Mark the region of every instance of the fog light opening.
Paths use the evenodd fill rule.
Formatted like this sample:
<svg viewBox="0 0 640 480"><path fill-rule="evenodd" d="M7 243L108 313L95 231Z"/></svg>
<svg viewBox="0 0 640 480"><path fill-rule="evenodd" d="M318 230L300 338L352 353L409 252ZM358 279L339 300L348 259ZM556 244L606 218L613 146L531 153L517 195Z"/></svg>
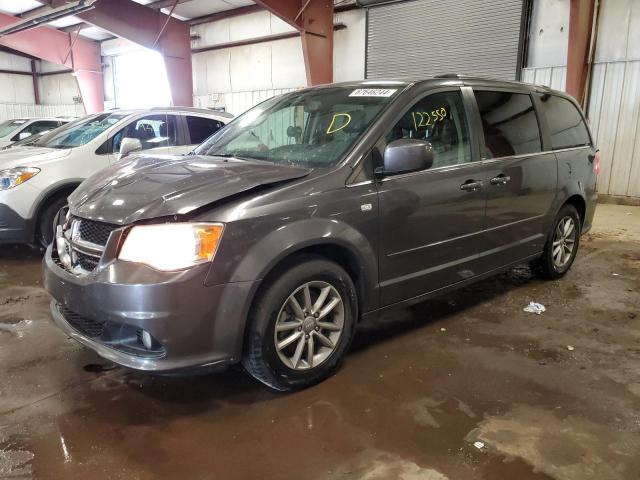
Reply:
<svg viewBox="0 0 640 480"><path fill-rule="evenodd" d="M141 340L143 345L146 349L151 350L153 346L153 339L151 335L146 331L142 330Z"/></svg>

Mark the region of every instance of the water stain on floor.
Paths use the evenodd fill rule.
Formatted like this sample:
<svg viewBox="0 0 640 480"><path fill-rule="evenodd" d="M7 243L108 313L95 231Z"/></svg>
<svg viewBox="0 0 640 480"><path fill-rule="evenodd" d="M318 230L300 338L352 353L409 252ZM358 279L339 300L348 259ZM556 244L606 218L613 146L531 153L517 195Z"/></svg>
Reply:
<svg viewBox="0 0 640 480"><path fill-rule="evenodd" d="M584 237L574 268L561 280L549 282L538 279L526 265L466 288L407 309L388 311L372 322L360 325L352 347L342 367L328 380L308 390L286 395L273 393L250 379L240 368L202 376L163 376L133 372L110 364L65 336L50 322L48 297L41 287L39 256L20 249L0 251L0 478L66 479L147 479L170 478L244 480L249 478L379 480L534 480L637 479L640 471L640 273L637 266L640 236L611 234L597 227L594 235ZM546 312L537 316L522 311L531 300L545 304ZM608 221L620 212L598 207Z"/></svg>

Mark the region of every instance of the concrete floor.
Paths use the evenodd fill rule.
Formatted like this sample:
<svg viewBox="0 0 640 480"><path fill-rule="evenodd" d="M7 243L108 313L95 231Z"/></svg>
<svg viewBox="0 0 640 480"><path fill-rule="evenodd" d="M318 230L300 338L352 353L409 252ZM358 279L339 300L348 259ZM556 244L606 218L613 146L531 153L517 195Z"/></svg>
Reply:
<svg viewBox="0 0 640 480"><path fill-rule="evenodd" d="M601 204L592 233L585 237L572 271L561 281L545 282L532 277L526 266L415 308L387 313L379 322L362 327L341 370L334 377L312 389L289 395L273 394L236 369L216 375L183 378L142 375L111 366L60 333L50 322L47 294L40 288L40 258L21 249L0 249L0 478L79 479L352 479L382 480L453 479L640 479L640 208ZM531 299L545 304L548 310L540 316L521 311Z"/></svg>

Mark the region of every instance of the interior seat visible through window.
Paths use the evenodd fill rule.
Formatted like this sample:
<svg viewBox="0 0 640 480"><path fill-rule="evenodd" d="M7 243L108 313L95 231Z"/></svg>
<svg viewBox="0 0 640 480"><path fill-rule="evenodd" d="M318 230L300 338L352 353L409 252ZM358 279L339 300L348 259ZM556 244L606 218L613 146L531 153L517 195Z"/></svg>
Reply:
<svg viewBox="0 0 640 480"><path fill-rule="evenodd" d="M485 151L483 155L486 158L499 158L532 153L541 152L541 144L540 133L530 94L525 94L496 91L486 91L480 90L474 92L480 112L484 134Z"/></svg>
<svg viewBox="0 0 640 480"><path fill-rule="evenodd" d="M405 113L385 138L387 144L398 139L417 139L424 140L430 143L434 152L433 168L466 163L471 161L471 155L466 118L460 92L444 92L430 95L421 100Z"/></svg>

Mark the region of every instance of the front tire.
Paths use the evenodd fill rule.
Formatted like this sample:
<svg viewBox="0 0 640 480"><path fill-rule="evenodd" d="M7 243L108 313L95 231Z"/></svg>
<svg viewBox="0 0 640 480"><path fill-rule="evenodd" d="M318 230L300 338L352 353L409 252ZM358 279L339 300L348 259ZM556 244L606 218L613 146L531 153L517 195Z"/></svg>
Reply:
<svg viewBox="0 0 640 480"><path fill-rule="evenodd" d="M67 196L62 196L55 199L47 204L39 216L36 233L36 241L39 246L45 249L52 243L54 236L54 228L53 226L54 220L59 210L67 205Z"/></svg>
<svg viewBox="0 0 640 480"><path fill-rule="evenodd" d="M553 223L552 228L545 245L542 257L535 261L533 265L536 271L542 276L549 279L556 279L565 275L571 267L575 258L579 246L581 227L581 219L579 214L573 205L567 204L562 207Z"/></svg>
<svg viewBox="0 0 640 480"><path fill-rule="evenodd" d="M308 259L299 256L266 281L271 284L257 296L250 316L245 345L243 364L246 370L256 379L275 390L284 391L306 388L327 378L338 366L350 344L355 330L357 314L357 302L356 291L352 280L345 270L335 263L319 257Z"/></svg>

